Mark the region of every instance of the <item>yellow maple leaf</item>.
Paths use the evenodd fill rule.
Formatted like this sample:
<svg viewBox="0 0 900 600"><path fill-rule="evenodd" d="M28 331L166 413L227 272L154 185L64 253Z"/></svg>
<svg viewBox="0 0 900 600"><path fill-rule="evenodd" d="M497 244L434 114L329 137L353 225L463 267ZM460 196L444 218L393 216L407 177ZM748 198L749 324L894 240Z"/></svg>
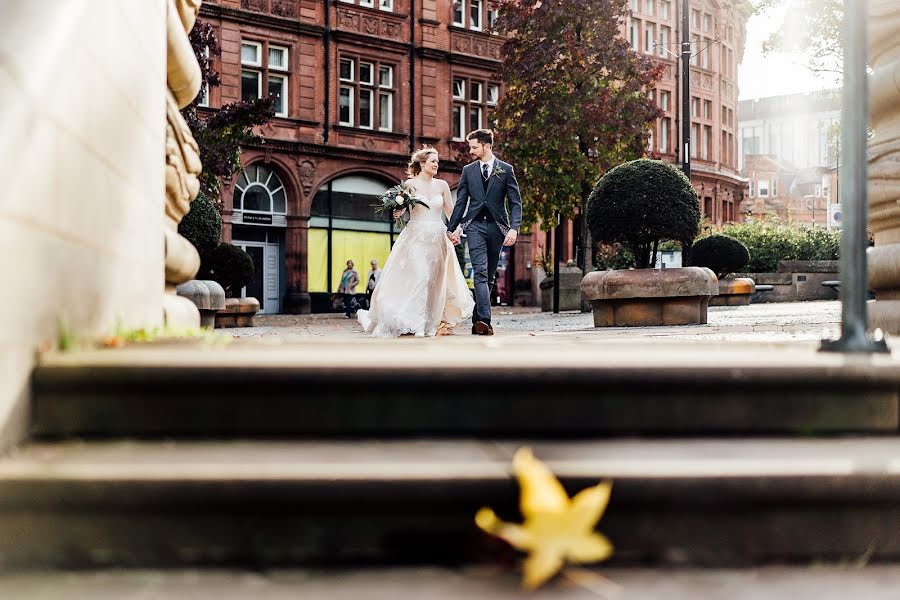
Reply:
<svg viewBox="0 0 900 600"><path fill-rule="evenodd" d="M523 566L523 586L529 589L537 588L558 572L567 562L580 564L603 561L612 555L613 547L607 538L594 530L608 503L613 483L606 481L581 491L570 499L559 481L544 463L537 459L529 448L520 448L513 457L513 467L521 489L520 509L525 521L520 525L501 521L492 509L486 507L479 510L475 517L476 523L485 532L503 539L519 550L529 552Z"/></svg>

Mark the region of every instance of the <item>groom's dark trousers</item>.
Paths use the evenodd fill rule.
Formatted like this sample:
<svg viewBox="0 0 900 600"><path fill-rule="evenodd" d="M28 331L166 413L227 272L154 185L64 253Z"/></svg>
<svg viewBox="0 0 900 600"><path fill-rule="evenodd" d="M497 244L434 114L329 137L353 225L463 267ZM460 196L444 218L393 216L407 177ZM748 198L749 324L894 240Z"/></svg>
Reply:
<svg viewBox="0 0 900 600"><path fill-rule="evenodd" d="M498 226L492 219L483 217L487 211L483 211L481 215L470 223L466 230L466 237L473 270L473 275L476 305L472 317L473 323L480 321L490 324L490 292L498 265L503 242L505 237Z"/></svg>

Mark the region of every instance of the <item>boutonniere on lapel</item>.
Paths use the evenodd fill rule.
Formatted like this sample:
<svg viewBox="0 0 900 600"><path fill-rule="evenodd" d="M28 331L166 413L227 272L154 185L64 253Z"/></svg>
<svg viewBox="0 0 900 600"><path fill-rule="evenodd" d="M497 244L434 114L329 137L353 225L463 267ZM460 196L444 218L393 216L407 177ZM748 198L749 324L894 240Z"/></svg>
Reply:
<svg viewBox="0 0 900 600"><path fill-rule="evenodd" d="M498 164L496 164L494 169L492 173L492 176L500 177L501 176L507 172Z"/></svg>

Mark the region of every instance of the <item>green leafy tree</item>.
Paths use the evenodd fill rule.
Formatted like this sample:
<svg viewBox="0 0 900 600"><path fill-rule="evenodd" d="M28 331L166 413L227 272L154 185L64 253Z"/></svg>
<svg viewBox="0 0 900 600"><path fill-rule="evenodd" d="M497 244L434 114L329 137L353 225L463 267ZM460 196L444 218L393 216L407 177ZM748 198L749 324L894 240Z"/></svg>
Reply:
<svg viewBox="0 0 900 600"><path fill-rule="evenodd" d="M584 206L594 184L603 173L626 160L644 156L648 143L649 127L661 113L647 92L660 79L662 67L643 55L637 54L619 32L628 10L626 0L498 0L499 16L495 29L510 37L504 45L500 74L508 89L496 113L496 126L501 135L504 157L517 166L522 185L524 223L548 229L557 224L557 212L571 219L579 206Z"/></svg>
<svg viewBox="0 0 900 600"><path fill-rule="evenodd" d="M242 101L226 104L210 115L204 117L198 110L199 95L192 103L183 109L182 113L198 144L203 167L200 177L201 189L210 198L220 202L221 178L230 178L242 168L240 154L242 145L262 142L262 138L253 133L253 128L267 123L274 115L275 98L271 96L251 101ZM208 89L218 87L221 82L218 73L212 68L212 57L220 55L221 51L212 26L198 19L189 35L190 41L200 66L203 84Z"/></svg>
<svg viewBox="0 0 900 600"><path fill-rule="evenodd" d="M761 13L774 8L784 8L784 20L762 45L764 54L771 54L781 52L802 52L807 58L806 67L814 73L834 76L836 84L841 78L843 71L843 26L844 0L759 0L755 6L756 12Z"/></svg>

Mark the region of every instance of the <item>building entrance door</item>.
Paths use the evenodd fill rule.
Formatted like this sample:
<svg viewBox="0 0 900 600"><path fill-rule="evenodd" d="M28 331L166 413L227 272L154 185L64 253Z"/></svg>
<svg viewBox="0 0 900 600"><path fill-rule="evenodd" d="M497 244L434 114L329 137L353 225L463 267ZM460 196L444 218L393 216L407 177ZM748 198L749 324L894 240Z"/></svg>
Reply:
<svg viewBox="0 0 900 600"><path fill-rule="evenodd" d="M260 309L259 314L271 314L280 312L279 277L278 261L279 253L279 247L278 243L252 242L240 242L236 241L233 243L248 253L253 260L254 268L254 273L253 277L246 287L242 289L241 297L255 297L260 303Z"/></svg>

